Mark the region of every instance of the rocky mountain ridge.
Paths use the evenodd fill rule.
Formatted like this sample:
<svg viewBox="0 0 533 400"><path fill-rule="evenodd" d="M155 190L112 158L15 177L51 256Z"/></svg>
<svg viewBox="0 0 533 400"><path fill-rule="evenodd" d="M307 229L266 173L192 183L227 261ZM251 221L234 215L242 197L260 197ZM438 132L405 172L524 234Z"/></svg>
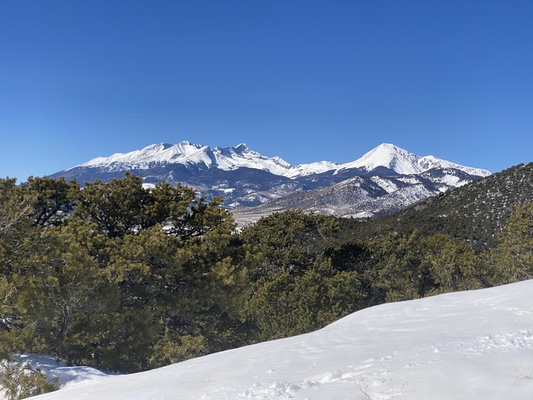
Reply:
<svg viewBox="0 0 533 400"><path fill-rule="evenodd" d="M185 141L175 144L156 144L128 153L119 153L106 157L99 157L82 164L57 173L51 176L77 180L81 183L98 179L104 181L123 177L127 171L143 178L147 187L163 180L172 184L180 183L193 187L201 194L209 198L217 196L224 198L226 207L232 209L241 223L253 222L262 215L289 208L301 208L305 210L343 217L365 218L388 214L415 202L490 175L489 171L460 165L431 156L419 156L391 144L381 144L355 161L343 164L327 161L323 161L293 166L279 157L266 157L248 148L245 144L224 148L204 146Z"/></svg>

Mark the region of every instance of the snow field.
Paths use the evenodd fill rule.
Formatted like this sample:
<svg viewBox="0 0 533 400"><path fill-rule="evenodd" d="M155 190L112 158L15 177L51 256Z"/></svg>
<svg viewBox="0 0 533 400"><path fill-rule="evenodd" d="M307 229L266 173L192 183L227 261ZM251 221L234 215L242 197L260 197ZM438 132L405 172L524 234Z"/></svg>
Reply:
<svg viewBox="0 0 533 400"><path fill-rule="evenodd" d="M533 280L495 288L442 295L418 300L388 304L359 311L313 333L264 343L210 355L143 373L118 376L71 384L57 392L37 397L44 399L138 400L143 399L231 400L240 399L351 400L366 399L379 400L394 399L427 400L503 399L530 400L533 394L533 305L531 299Z"/></svg>

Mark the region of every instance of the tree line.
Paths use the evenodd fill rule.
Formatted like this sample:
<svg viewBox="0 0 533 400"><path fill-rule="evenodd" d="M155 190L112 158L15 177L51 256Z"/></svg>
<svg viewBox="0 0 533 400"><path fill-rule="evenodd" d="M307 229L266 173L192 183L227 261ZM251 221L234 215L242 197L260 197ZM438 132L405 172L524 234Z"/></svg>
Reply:
<svg viewBox="0 0 533 400"><path fill-rule="evenodd" d="M51 354L77 365L83 364L114 371L131 372L154 368L193 357L257 342L312 331L357 310L390 301L406 300L451 291L475 289L530 278L533 267L533 205L520 205L498 237L496 246L482 251L447 234L422 235L414 231L406 235L390 234L370 240L349 240L341 222L335 218L291 210L270 215L237 232L231 213L222 206L222 198L207 200L187 186L159 183L151 189L143 188L141 178L128 173L125 178L87 183L82 189L76 181L31 177L20 186L14 179L0 179L0 356L7 358L16 351Z"/></svg>

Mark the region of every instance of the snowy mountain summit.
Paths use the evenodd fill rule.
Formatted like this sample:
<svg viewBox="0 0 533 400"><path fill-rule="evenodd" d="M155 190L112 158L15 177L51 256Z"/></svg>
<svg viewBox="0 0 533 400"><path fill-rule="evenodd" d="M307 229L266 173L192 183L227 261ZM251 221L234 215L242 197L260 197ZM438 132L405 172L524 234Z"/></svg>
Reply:
<svg viewBox="0 0 533 400"><path fill-rule="evenodd" d="M177 144L155 144L127 153L117 153L107 157L99 157L82 164L57 173L51 176L77 180L80 184L97 179L104 181L123 177L126 172L130 172L142 178L147 186L163 181L173 184L181 183L192 187L208 198L218 196L224 199L226 207L231 208L264 206L276 202L275 209L263 209L257 214L254 210L246 217L247 221L256 220L258 215L290 208L297 208L331 215L361 218L386 214L428 197L465 184L489 175L489 171L463 166L431 156L419 156L391 144L381 144L354 161L342 164L329 161L321 161L293 166L279 157L268 157L250 149L244 144L224 148L207 146L184 141ZM326 196L318 190L329 188ZM285 197L289 200L280 203Z"/></svg>
<svg viewBox="0 0 533 400"><path fill-rule="evenodd" d="M381 144L355 161L343 164L326 161L321 161L293 166L279 157L270 157L264 156L250 149L243 143L233 147L222 148L218 147L212 148L187 141L183 141L174 145L166 143L154 144L141 149L127 153L117 153L107 157L98 157L76 167L97 168L103 168L112 171L135 169L144 170L167 164L180 164L190 168L194 167L202 169L216 168L225 171L231 171L240 168L251 168L269 172L275 175L293 178L332 171L337 171L356 168L371 172L379 167L388 169L402 175L418 174L433 168L455 168L471 174L486 176L491 173L484 170L466 167L430 156L420 157L392 144Z"/></svg>
<svg viewBox="0 0 533 400"><path fill-rule="evenodd" d="M452 168L457 169L472 175L484 176L488 176L491 172L481 169L467 167L434 157L430 155L421 157L392 144L385 143L378 146L364 155L356 161L343 165L343 168L361 168L370 171L380 168L387 168L401 175L409 175L422 173L434 168Z"/></svg>
<svg viewBox="0 0 533 400"><path fill-rule="evenodd" d="M164 143L151 145L142 149L123 154L118 153L108 157L98 157L78 166L90 168L106 168L110 170L138 169L145 170L157 165L172 164L181 164L188 167L195 166L199 168L217 168L224 171L229 171L244 167L264 170L277 175L283 175L291 166L279 157L269 158L251 150L244 144L240 144L234 147L222 148L217 147L211 148L207 146L196 144L187 141L183 141L175 145Z"/></svg>

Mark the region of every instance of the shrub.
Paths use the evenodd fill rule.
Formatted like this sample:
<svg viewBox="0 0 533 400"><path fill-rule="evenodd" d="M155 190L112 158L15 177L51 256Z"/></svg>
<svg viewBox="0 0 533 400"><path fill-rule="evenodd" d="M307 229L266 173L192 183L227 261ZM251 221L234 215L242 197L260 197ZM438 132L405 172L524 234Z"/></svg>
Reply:
<svg viewBox="0 0 533 400"><path fill-rule="evenodd" d="M54 391L59 389L60 384L57 378L49 380L48 376L37 368L35 368L28 362L5 361L1 364L0 379L0 383L6 399L9 400L18 400Z"/></svg>

